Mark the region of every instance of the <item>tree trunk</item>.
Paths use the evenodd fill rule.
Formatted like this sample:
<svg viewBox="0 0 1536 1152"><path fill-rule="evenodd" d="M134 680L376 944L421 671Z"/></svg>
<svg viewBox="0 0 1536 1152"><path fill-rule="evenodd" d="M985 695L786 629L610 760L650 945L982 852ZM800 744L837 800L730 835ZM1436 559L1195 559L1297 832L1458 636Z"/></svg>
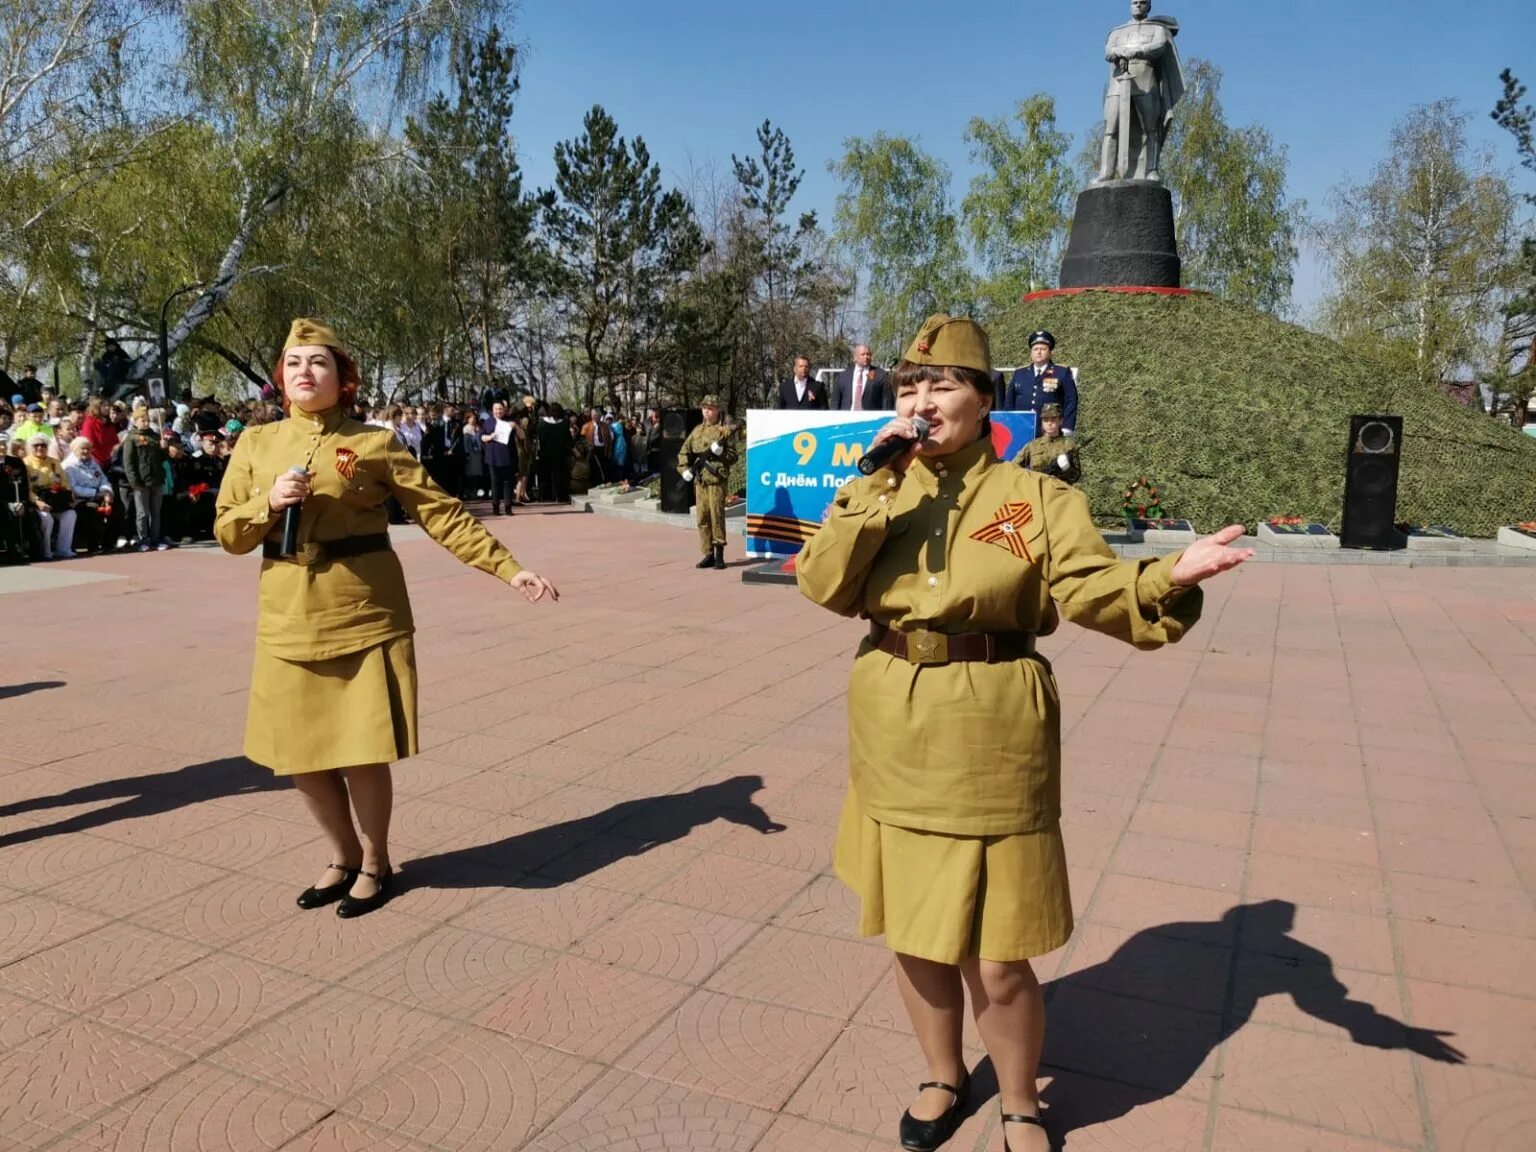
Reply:
<svg viewBox="0 0 1536 1152"><path fill-rule="evenodd" d="M248 206L234 236L227 247L213 278L168 332L167 351L173 353L213 316L243 277L255 273L256 269L241 271L240 264L259 224L280 206L288 191L286 183L272 187L258 202ZM156 347L136 358L130 368L128 380L138 382L158 371L160 350Z"/></svg>

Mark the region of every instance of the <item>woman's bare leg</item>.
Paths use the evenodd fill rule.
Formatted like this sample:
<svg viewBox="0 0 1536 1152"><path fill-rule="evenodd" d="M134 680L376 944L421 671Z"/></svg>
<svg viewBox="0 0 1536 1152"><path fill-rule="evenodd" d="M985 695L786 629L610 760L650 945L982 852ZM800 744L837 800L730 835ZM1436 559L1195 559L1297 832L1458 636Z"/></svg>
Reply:
<svg viewBox="0 0 1536 1152"><path fill-rule="evenodd" d="M970 991L977 1026L996 1072L1003 1113L1039 1115L1037 1078L1045 1034L1045 1009L1042 988L1028 960L1006 963L972 959L960 967ZM1005 1127L1012 1152L1050 1152L1044 1129L1014 1123Z"/></svg>
<svg viewBox="0 0 1536 1152"><path fill-rule="evenodd" d="M385 875L390 867L388 837L392 808L392 777L389 764L350 767L343 770L361 837L362 869L380 876ZM350 893L354 898L365 899L378 891L378 882L366 876L359 876Z"/></svg>
<svg viewBox="0 0 1536 1152"><path fill-rule="evenodd" d="M346 786L339 771L327 770L298 774L291 777L310 814L325 835L331 852L330 863L352 868L358 867L363 858L363 847L353 824ZM329 867L314 886L326 887L341 883L344 877L340 871Z"/></svg>
<svg viewBox="0 0 1536 1152"><path fill-rule="evenodd" d="M897 953L894 957L897 985L928 1067L926 1079L941 1082L958 1088L966 1073L962 1049L964 992L959 968ZM936 1120L955 1104L955 1096L937 1089L926 1089L909 1111L918 1120Z"/></svg>

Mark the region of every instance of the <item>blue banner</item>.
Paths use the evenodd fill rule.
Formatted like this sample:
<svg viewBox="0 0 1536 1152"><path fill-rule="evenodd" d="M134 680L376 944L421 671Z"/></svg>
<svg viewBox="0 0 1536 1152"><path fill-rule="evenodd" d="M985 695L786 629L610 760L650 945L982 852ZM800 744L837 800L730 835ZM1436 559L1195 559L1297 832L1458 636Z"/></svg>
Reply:
<svg viewBox="0 0 1536 1152"><path fill-rule="evenodd" d="M880 428L892 418L893 412L855 413L794 410L755 410L747 412L746 552L755 557L793 556L820 526L840 487L858 476L857 463ZM1009 460L1036 434L1036 418L1032 412L993 412L991 437L1000 459Z"/></svg>

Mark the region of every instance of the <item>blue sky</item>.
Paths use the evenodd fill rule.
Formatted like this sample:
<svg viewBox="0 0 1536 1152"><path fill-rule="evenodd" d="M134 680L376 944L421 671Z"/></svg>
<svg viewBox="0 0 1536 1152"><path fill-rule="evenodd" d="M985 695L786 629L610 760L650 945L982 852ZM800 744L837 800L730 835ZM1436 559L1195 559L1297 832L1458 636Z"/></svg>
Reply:
<svg viewBox="0 0 1536 1152"><path fill-rule="evenodd" d="M1100 115L1105 70L1100 57L1106 31L1129 17L1127 0L963 0L947 5L901 0L769 0L525 0L516 35L529 46L515 126L526 174L533 185L552 185L554 143L578 134L584 111L601 102L628 136L640 135L674 183L711 163L728 176L730 154L753 151L755 129L766 117L786 131L806 172L796 208L816 210L828 225L838 185L825 168L847 138L881 132L915 136L954 171L957 202L972 171L961 134L970 116L1003 116L1017 100L1041 89L1056 97L1060 125L1079 137ZM1512 150L1487 116L1499 94L1498 72L1512 66L1536 91L1536 54L1530 50L1531 0L1465 0L1458 4L1420 0L1300 0L1270 6L1239 0L1170 0L1153 8L1179 18L1181 53L1209 58L1225 70L1222 99L1232 123L1262 122L1290 152L1290 193L1322 212L1329 189L1347 174L1361 177L1384 154L1391 126L1414 104L1457 97L1471 115L1472 138L1497 148L1501 163L1513 170ZM1303 316L1321 290L1321 274L1309 254L1298 271L1295 305Z"/></svg>

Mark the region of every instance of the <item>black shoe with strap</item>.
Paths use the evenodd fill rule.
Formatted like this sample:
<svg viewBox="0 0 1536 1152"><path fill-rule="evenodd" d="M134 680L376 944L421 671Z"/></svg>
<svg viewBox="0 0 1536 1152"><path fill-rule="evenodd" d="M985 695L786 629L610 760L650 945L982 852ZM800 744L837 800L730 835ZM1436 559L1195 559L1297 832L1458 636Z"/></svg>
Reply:
<svg viewBox="0 0 1536 1152"><path fill-rule="evenodd" d="M1003 1124L1014 1123L1038 1127L1044 1130L1045 1124L1038 1115L1011 1114L1004 1112L1001 1117ZM1013 1152L1008 1141L1005 1126L1004 1131L1004 1152Z"/></svg>
<svg viewBox="0 0 1536 1152"><path fill-rule="evenodd" d="M930 1120L916 1119L908 1109L901 1118L899 1132L901 1146L914 1152L933 1152L944 1144L954 1135L963 1119L966 1092L970 1081L968 1075L955 1087L939 1081L925 1082L919 1085L919 1093L928 1089L938 1089L952 1094L955 1098L949 1109L938 1118Z"/></svg>
<svg viewBox="0 0 1536 1152"><path fill-rule="evenodd" d="M386 869L382 875L359 868L356 875L369 877L377 883L376 891L370 896L359 898L352 897L349 892L342 898L336 909L336 915L341 918L357 918L384 906L392 895L392 869Z"/></svg>
<svg viewBox="0 0 1536 1152"><path fill-rule="evenodd" d="M311 910L330 904L345 897L359 874L359 870L336 864L329 864L330 868L343 874L343 879L338 883L321 887L310 887L303 891L295 901L300 909Z"/></svg>

